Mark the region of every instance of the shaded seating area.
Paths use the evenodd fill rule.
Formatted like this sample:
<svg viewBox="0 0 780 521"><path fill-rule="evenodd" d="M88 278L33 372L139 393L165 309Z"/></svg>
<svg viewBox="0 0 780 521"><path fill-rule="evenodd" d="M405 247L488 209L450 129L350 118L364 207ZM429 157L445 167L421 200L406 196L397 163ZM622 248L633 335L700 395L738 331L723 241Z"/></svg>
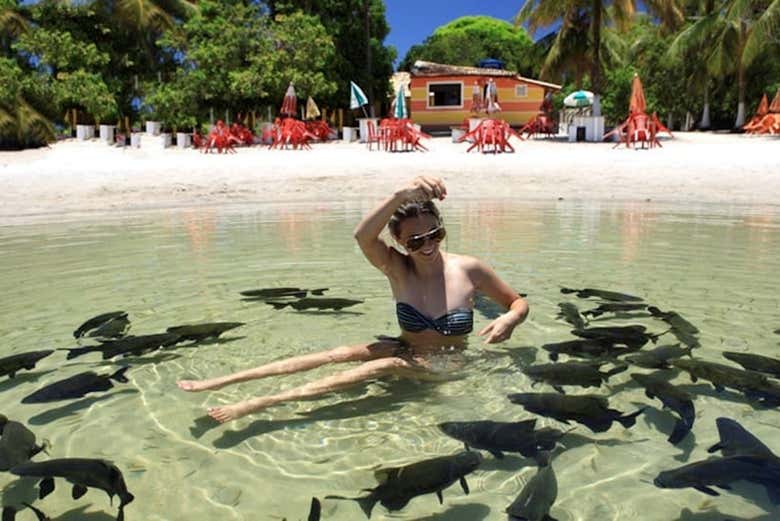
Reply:
<svg viewBox="0 0 780 521"><path fill-rule="evenodd" d="M371 121L367 121L368 134L366 138L366 144L370 151L376 146L376 150L395 152L428 151L428 148L420 142L423 139L431 139L430 135L420 130L407 118L385 118L380 121L378 127Z"/></svg>
<svg viewBox="0 0 780 521"><path fill-rule="evenodd" d="M523 139L519 133L513 130L509 124L505 121L500 119L483 119L474 129L459 138L457 142L471 141L472 145L467 150L468 153L475 149L480 152L485 153L494 153L515 152L514 147L509 143L509 139L514 136L521 140Z"/></svg>
<svg viewBox="0 0 780 521"><path fill-rule="evenodd" d="M751 120L743 126L743 130L748 134L767 135L780 135L780 88L770 105L766 94L764 94L755 114Z"/></svg>
<svg viewBox="0 0 780 521"><path fill-rule="evenodd" d="M604 140L616 135L620 138L613 148L617 148L621 144L625 144L627 148L632 146L636 149L638 143L643 148L663 147L658 138L659 132L665 132L674 137L670 130L662 124L654 111L651 116L646 113L646 102L640 77L635 73L633 78L631 95L629 105L629 115L626 120L604 135Z"/></svg>

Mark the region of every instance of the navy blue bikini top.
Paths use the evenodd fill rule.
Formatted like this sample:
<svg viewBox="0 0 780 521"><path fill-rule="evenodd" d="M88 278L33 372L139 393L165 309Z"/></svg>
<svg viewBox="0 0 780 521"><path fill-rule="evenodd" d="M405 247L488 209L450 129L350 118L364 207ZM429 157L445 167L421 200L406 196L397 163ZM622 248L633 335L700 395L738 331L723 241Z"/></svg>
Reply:
<svg viewBox="0 0 780 521"><path fill-rule="evenodd" d="M432 329L445 336L451 336L464 335L470 333L473 328L473 310L466 308L458 308L448 312L440 317L432 319L424 315L413 306L403 302L396 302L396 308L397 316L400 327L404 330L410 332L420 332L428 329Z"/></svg>

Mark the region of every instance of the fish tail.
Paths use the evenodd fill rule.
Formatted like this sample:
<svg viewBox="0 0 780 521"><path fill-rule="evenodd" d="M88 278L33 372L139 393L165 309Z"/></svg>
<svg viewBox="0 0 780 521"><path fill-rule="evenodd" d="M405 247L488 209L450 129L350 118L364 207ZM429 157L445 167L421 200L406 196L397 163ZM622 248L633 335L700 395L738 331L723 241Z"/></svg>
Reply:
<svg viewBox="0 0 780 521"><path fill-rule="evenodd" d="M687 422L679 418L675 425L673 431L670 435L667 441L674 445L676 445L682 441L687 435L690 431L690 427Z"/></svg>
<svg viewBox="0 0 780 521"><path fill-rule="evenodd" d="M629 428L636 424L636 417L643 413L646 408L647 407L643 407L635 412L627 415L622 416L617 418L617 421L621 423L624 428Z"/></svg>
<svg viewBox="0 0 780 521"><path fill-rule="evenodd" d="M562 287L560 291L561 291L562 294L568 294L575 293L579 290L568 288Z"/></svg>
<svg viewBox="0 0 780 521"><path fill-rule="evenodd" d="M129 369L129 365L121 368L111 375L110 374L109 378L122 383L128 383L128 379L124 376L124 373Z"/></svg>
<svg viewBox="0 0 780 521"><path fill-rule="evenodd" d="M92 351L93 349L90 347L83 347L79 348L58 348L57 351L67 351L66 359L70 360L77 357Z"/></svg>
<svg viewBox="0 0 780 521"><path fill-rule="evenodd" d="M312 295L319 296L323 296L325 291L326 291L330 288L317 288L319 289L314 289L310 290L310 292Z"/></svg>
<svg viewBox="0 0 780 521"><path fill-rule="evenodd" d="M267 304L271 305L275 309L281 309L291 304L289 303L270 301L266 301Z"/></svg>
<svg viewBox="0 0 780 521"><path fill-rule="evenodd" d="M606 372L602 372L601 374L606 378L610 377L628 370L628 365L618 365L618 366Z"/></svg>
<svg viewBox="0 0 780 521"><path fill-rule="evenodd" d="M358 502L358 503L368 518L371 518L371 513L377 501L373 494L367 496L358 498L352 498L341 496L332 496L334 495L325 496L325 500L326 499L349 500Z"/></svg>

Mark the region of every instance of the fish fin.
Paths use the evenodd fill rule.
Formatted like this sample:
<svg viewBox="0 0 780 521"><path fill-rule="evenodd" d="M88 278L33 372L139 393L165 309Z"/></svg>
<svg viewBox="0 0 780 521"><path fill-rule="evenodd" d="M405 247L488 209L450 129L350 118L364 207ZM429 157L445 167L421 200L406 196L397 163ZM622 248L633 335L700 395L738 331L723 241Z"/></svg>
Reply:
<svg viewBox="0 0 780 521"><path fill-rule="evenodd" d="M551 386L559 393L562 394L566 394L564 389L560 386L556 385Z"/></svg>
<svg viewBox="0 0 780 521"><path fill-rule="evenodd" d="M696 383L698 381L698 377L694 376L696 375L691 374L690 377L691 381L694 383Z"/></svg>
<svg viewBox="0 0 780 521"><path fill-rule="evenodd" d="M537 463L538 467L545 467L549 465L551 461L551 451L539 451L533 458Z"/></svg>
<svg viewBox="0 0 780 521"><path fill-rule="evenodd" d="M129 365L121 368L111 375L110 374L109 378L122 383L128 383L128 379L124 376L124 373L129 369Z"/></svg>
<svg viewBox="0 0 780 521"><path fill-rule="evenodd" d="M712 453L716 452L725 448L725 447L722 441L713 445L707 449L707 453Z"/></svg>
<svg viewBox="0 0 780 521"><path fill-rule="evenodd" d="M687 435L690 432L690 428L685 420L679 419L675 424L673 431L670 435L667 441L674 445L676 445L682 441Z"/></svg>
<svg viewBox="0 0 780 521"><path fill-rule="evenodd" d="M693 487L694 489L711 496L720 496L720 494L712 488L701 485L702 486L695 486Z"/></svg>
<svg viewBox="0 0 780 521"><path fill-rule="evenodd" d="M462 488L465 494L468 495L470 492L470 490L466 480L465 477L461 477L459 481Z"/></svg>
<svg viewBox="0 0 780 521"><path fill-rule="evenodd" d="M81 484L74 484L73 488L72 489L72 497L75 501L76 500L83 496L87 491L87 487Z"/></svg>
<svg viewBox="0 0 780 521"><path fill-rule="evenodd" d="M39 499L43 499L52 492L54 491L55 487L54 480L51 476L43 479L39 484Z"/></svg>
<svg viewBox="0 0 780 521"><path fill-rule="evenodd" d="M655 395L648 389L646 389L645 392L645 394L648 398L653 399L655 398Z"/></svg>
<svg viewBox="0 0 780 521"><path fill-rule="evenodd" d="M503 459L504 457L504 453L498 450L492 449L487 451L496 458L499 459Z"/></svg>
<svg viewBox="0 0 780 521"><path fill-rule="evenodd" d="M644 412L647 407L643 407L635 412L630 414L621 416L616 419L619 422L625 427L623 428L629 428L635 425L637 416Z"/></svg>
<svg viewBox="0 0 780 521"><path fill-rule="evenodd" d="M618 366L608 371L600 373L606 378L610 377L628 370L628 365L618 365Z"/></svg>
<svg viewBox="0 0 780 521"><path fill-rule="evenodd" d="M307 521L320 521L321 517L321 504L318 498L313 497L311 502L310 509L307 519Z"/></svg>
<svg viewBox="0 0 780 521"><path fill-rule="evenodd" d="M559 357L560 356L556 353L550 353L548 357L551 361L556 362L558 361Z"/></svg>
<svg viewBox="0 0 780 521"><path fill-rule="evenodd" d="M443 504L443 494L441 490L437 490L436 493L436 495L438 499L440 504Z"/></svg>
<svg viewBox="0 0 780 521"><path fill-rule="evenodd" d="M60 348L56 350L62 350L67 351L66 359L70 360L77 357L95 350L94 346L86 346L88 347L72 348Z"/></svg>
<svg viewBox="0 0 780 521"><path fill-rule="evenodd" d="M329 288L317 288L319 289L314 289L310 290L311 295L322 296L327 290L328 292Z"/></svg>
<svg viewBox="0 0 780 521"><path fill-rule="evenodd" d="M369 519L371 517L371 513L377 501L373 493L369 495L364 497L356 498L352 498L348 497L331 495L325 496L325 499L330 499L345 500L356 501Z"/></svg>
<svg viewBox="0 0 780 521"><path fill-rule="evenodd" d="M279 310L291 304L289 303L271 301L266 301L266 304L272 305L274 309Z"/></svg>
<svg viewBox="0 0 780 521"><path fill-rule="evenodd" d="M2 509L2 521L15 521L16 517L17 510L13 507L12 506L8 506Z"/></svg>

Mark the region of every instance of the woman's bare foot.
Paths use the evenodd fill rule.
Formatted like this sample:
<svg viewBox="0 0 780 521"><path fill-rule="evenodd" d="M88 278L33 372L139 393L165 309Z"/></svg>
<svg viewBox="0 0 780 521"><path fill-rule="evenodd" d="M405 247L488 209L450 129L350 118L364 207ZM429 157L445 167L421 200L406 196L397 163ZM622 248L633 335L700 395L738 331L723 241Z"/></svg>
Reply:
<svg viewBox="0 0 780 521"><path fill-rule="evenodd" d="M209 416L222 423L234 420L261 409L265 407L261 405L250 407L247 406L246 402L240 402L240 403L224 406L212 407L207 410Z"/></svg>
<svg viewBox="0 0 780 521"><path fill-rule="evenodd" d="M208 380L183 380L177 381L177 386L184 391L193 392L197 392L205 390L215 390L221 388L224 384L216 379L212 379Z"/></svg>

